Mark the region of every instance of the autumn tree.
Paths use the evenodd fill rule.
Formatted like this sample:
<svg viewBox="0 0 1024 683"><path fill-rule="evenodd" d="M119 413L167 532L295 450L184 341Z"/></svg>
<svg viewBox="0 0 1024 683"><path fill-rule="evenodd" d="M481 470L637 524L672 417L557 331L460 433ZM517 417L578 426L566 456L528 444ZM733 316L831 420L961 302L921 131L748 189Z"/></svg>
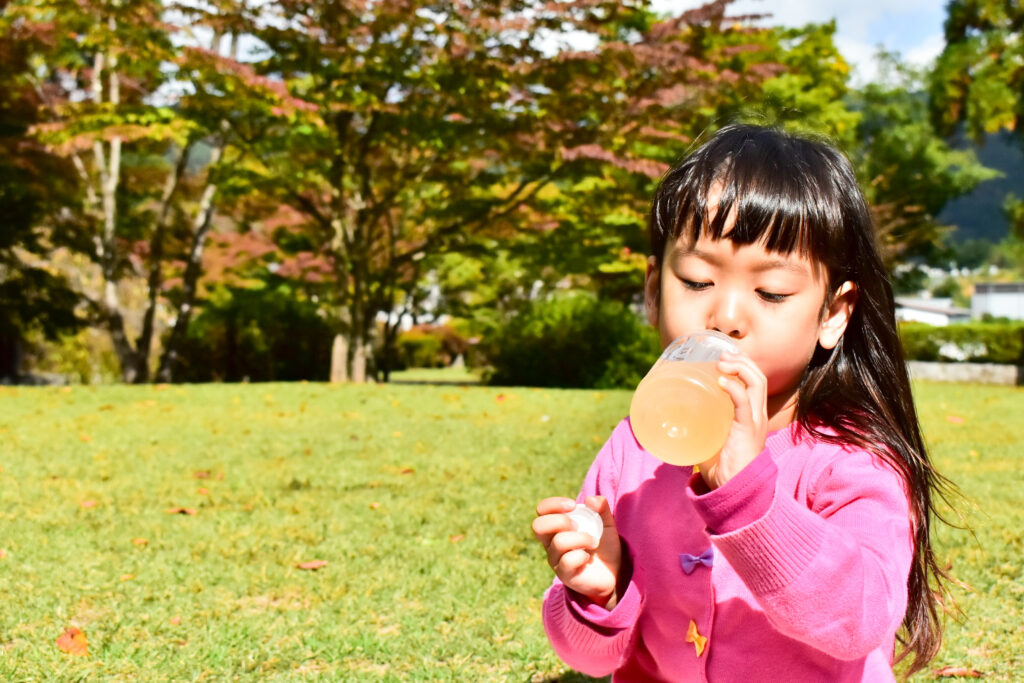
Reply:
<svg viewBox="0 0 1024 683"><path fill-rule="evenodd" d="M60 187L65 179L60 161L26 139L27 130L37 122L38 100L35 91L20 75L29 68L29 57L44 35L28 30L15 30L0 20L0 88L0 214L3 218L3 228L0 232L0 380L17 380L21 370L19 362L28 335L40 331L44 337L53 338L76 327L79 322L74 310L78 302L65 279L46 267L45 256L50 246L47 236L36 227L53 198L46 188L53 186Z"/></svg>
<svg viewBox="0 0 1024 683"><path fill-rule="evenodd" d="M195 305L204 245L213 225L218 200L249 191L242 183L249 161L231 141L239 136L260 134L247 128L251 106L287 108L287 98L236 59L239 14L234 3L206 3L202 8L158 2L75 2L39 0L9 3L4 11L9 27L44 34L22 77L33 86L39 101L38 121L28 136L64 161L75 177L75 195L54 210L45 222L54 239L68 242L67 235L77 235L74 246L94 263L100 274L99 288L79 291L109 333L125 382L145 382L153 376L151 356L158 333L158 313L163 308L172 324L158 372L162 379L172 378L176 352Z"/></svg>
<svg viewBox="0 0 1024 683"><path fill-rule="evenodd" d="M330 304L338 330L331 378L365 380L377 313L415 299L416 287L435 269L439 255L502 247L548 233L575 249L621 252L622 237L603 237L619 229L606 209L621 203L632 242L637 239L638 198L667 167L668 161L717 110L718 99L752 91L775 68L761 63L733 72L729 61L746 50L742 25L728 18L724 0L664 21L654 16L644 1L626 4L599 0L542 4L512 0L489 0L481 2L280 2L260 8L264 22L254 32L268 48L258 68L269 77L282 77L290 94L316 108L283 118L271 138L257 144L278 196L310 217L307 249L331 275ZM732 38L715 42L711 36L731 34Z"/></svg>

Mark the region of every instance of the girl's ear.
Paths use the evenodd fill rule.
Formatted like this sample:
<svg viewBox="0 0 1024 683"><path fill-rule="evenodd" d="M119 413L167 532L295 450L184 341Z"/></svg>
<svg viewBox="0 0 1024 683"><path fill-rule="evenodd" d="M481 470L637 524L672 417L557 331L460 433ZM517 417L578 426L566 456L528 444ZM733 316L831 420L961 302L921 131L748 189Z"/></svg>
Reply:
<svg viewBox="0 0 1024 683"><path fill-rule="evenodd" d="M645 277L644 298L646 315L649 322L653 327L657 327L659 322L660 312L660 265L655 256L649 256L647 263L647 267Z"/></svg>
<svg viewBox="0 0 1024 683"><path fill-rule="evenodd" d="M850 281L846 281L838 288L832 301L825 313L820 327L818 342L823 349L833 349L838 343L845 331L852 315L858 299L857 285Z"/></svg>

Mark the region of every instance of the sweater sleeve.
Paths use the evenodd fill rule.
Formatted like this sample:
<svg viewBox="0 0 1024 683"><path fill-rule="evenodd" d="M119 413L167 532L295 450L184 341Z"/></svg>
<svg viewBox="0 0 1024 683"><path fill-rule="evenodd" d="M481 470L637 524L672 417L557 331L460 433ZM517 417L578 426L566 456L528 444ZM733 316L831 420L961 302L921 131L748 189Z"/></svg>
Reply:
<svg viewBox="0 0 1024 683"><path fill-rule="evenodd" d="M612 610L608 610L567 588L556 578L545 594L543 608L543 623L549 640L556 653L564 662L575 670L594 676L608 675L618 668L628 651L634 630L642 608L642 596L638 586L638 577L629 558L629 548L623 543L623 571L629 572L629 581L621 598ZM600 495L607 498L614 513L616 503L618 478L622 461L623 450L633 438L627 422L623 421L618 426L599 453L587 474L578 500L582 501L587 495Z"/></svg>
<svg viewBox="0 0 1024 683"><path fill-rule="evenodd" d="M855 660L884 645L900 625L907 605L907 583L914 547L909 501L900 475L878 457L863 451L843 451L820 473L805 502L775 492L770 506L760 518L741 526L729 521L726 487L700 496L691 488L687 493L704 519L725 532L712 533L712 540L747 585L769 619L780 632L840 659ZM774 487L776 474L766 467L764 485ZM743 485L754 486L749 479Z"/></svg>

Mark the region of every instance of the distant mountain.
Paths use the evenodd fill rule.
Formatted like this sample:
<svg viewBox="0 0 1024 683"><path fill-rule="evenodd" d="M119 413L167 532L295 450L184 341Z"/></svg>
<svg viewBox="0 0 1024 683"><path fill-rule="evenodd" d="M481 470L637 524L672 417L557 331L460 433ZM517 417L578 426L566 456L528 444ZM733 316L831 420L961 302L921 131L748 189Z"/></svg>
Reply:
<svg viewBox="0 0 1024 683"><path fill-rule="evenodd" d="M1008 224L1002 208L1006 195L1012 192L1024 200L1024 155L1019 138L1008 132L1001 132L987 136L982 146L975 148L978 158L984 166L1001 171L1004 176L979 184L972 193L949 202L937 217L941 223L958 226L951 237L957 242L963 242L970 239L983 239L999 243L1008 233ZM960 139L954 144L963 149L973 144L968 140Z"/></svg>

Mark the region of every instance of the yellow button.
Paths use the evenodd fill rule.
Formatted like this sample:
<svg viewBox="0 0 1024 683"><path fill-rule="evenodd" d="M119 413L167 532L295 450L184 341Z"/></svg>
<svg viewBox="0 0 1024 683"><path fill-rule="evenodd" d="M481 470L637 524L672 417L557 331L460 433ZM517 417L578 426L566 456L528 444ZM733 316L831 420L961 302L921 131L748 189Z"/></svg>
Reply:
<svg viewBox="0 0 1024 683"><path fill-rule="evenodd" d="M694 620L690 620L686 638L686 642L695 644L694 645L697 657L700 657L703 653L707 644L708 639L697 631L697 626Z"/></svg>

